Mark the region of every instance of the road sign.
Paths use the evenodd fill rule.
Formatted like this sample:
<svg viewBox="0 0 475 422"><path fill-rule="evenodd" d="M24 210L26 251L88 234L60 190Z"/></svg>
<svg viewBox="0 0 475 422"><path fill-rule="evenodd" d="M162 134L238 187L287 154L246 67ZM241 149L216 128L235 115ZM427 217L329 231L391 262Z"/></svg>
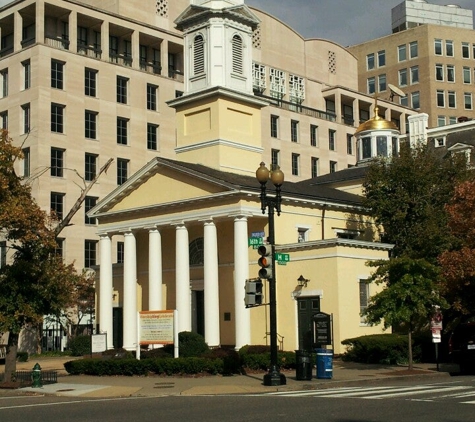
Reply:
<svg viewBox="0 0 475 422"><path fill-rule="evenodd" d="M258 249L259 246L264 244L264 240L261 236L260 238L254 237L252 237L248 239L248 246L252 246L254 250L255 249Z"/></svg>
<svg viewBox="0 0 475 422"><path fill-rule="evenodd" d="M289 263L290 261L290 256L289 254L281 253L277 253L275 254L275 258L276 260L278 265L286 265L288 261Z"/></svg>
<svg viewBox="0 0 475 422"><path fill-rule="evenodd" d="M265 232L261 231L262 232L252 232L251 234L251 238L264 238L265 236Z"/></svg>

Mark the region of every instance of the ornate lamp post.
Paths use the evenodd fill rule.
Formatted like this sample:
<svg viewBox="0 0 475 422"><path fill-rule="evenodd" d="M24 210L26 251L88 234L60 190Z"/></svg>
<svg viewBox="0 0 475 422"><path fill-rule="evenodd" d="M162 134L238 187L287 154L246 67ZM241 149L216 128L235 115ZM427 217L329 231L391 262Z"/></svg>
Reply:
<svg viewBox="0 0 475 422"><path fill-rule="evenodd" d="M259 167L256 172L256 177L261 185L261 208L263 215L268 209L268 218L269 230L268 241L271 246L272 277L269 280L269 295L270 331L271 365L268 372L263 379L264 385L271 386L286 385L286 380L285 376L279 372L279 368L277 362L277 324L276 301L276 282L275 259L275 240L274 209L280 216L281 208L281 187L284 181L284 174L278 166L270 171L266 168L265 163L261 162ZM267 196L266 189L266 185L269 178L275 186L276 192L275 196L271 197Z"/></svg>

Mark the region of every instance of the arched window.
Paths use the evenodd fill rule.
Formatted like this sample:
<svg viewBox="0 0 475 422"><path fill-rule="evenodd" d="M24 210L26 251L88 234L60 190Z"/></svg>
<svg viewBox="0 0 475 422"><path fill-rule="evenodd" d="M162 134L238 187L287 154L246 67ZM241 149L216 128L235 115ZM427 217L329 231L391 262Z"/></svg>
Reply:
<svg viewBox="0 0 475 422"><path fill-rule="evenodd" d="M195 75L199 74L204 73L205 69L204 54L204 40L202 35L198 35L194 38L193 47L194 52L193 59L194 59L193 66Z"/></svg>
<svg viewBox="0 0 475 422"><path fill-rule="evenodd" d="M237 35L234 35L232 41L232 72L238 74L243 74L243 43L241 37Z"/></svg>
<svg viewBox="0 0 475 422"><path fill-rule="evenodd" d="M194 240L189 244L189 262L190 266L199 266L204 264L204 241L202 237Z"/></svg>

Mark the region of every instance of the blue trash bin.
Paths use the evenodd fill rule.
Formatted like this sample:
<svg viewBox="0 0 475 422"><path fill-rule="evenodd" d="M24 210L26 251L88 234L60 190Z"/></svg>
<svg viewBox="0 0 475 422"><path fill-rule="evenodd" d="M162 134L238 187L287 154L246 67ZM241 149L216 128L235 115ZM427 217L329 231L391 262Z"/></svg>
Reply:
<svg viewBox="0 0 475 422"><path fill-rule="evenodd" d="M333 358L333 351L325 349L316 349L317 355L317 379L331 379L333 374L333 364L332 366Z"/></svg>

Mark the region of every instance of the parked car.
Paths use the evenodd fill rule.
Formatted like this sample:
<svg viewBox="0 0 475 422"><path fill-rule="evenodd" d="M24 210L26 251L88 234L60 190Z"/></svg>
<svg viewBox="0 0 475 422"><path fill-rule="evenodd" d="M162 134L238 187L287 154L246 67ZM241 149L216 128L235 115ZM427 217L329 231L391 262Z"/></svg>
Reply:
<svg viewBox="0 0 475 422"><path fill-rule="evenodd" d="M449 341L449 356L451 361L459 365L461 373L475 372L475 322L465 322L459 324L454 330L450 336Z"/></svg>

